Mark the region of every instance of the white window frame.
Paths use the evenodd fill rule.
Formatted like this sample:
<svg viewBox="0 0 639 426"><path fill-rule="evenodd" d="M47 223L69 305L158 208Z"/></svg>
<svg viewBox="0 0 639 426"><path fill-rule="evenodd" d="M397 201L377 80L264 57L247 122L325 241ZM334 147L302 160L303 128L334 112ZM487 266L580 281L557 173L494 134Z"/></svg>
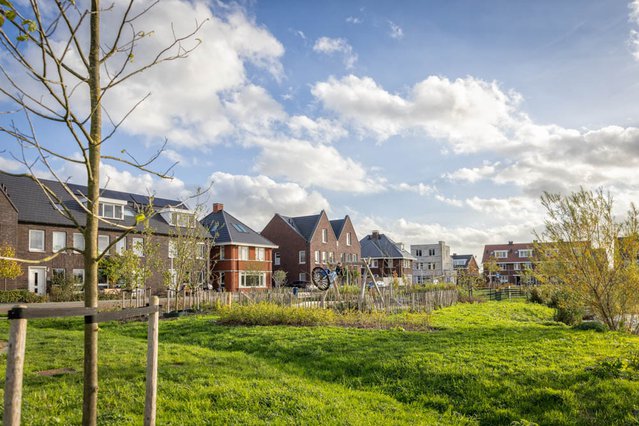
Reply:
<svg viewBox="0 0 639 426"><path fill-rule="evenodd" d="M177 248L176 241L172 240L169 240L168 243L168 258L170 259L174 259L176 256L177 258Z"/></svg>
<svg viewBox="0 0 639 426"><path fill-rule="evenodd" d="M131 245L131 249L136 256L140 257L144 257L144 238L138 237L134 237L130 240L132 241Z"/></svg>
<svg viewBox="0 0 639 426"><path fill-rule="evenodd" d="M73 269L72 272L73 281L76 287L80 289L82 289L84 285L85 281L85 270L83 269ZM82 277L80 281L76 281L77 276L81 276Z"/></svg>
<svg viewBox="0 0 639 426"><path fill-rule="evenodd" d="M101 254L104 252L108 253L107 249L110 243L110 237L107 235L98 235L98 253ZM106 239L106 244L105 242Z"/></svg>
<svg viewBox="0 0 639 426"><path fill-rule="evenodd" d="M373 268L378 268L378 259L371 259L370 263L370 267Z"/></svg>
<svg viewBox="0 0 639 426"><path fill-rule="evenodd" d="M279 266L281 262L280 252L275 252L273 256L273 262L275 266Z"/></svg>
<svg viewBox="0 0 639 426"><path fill-rule="evenodd" d="M508 250L495 250L493 253L495 258L498 259L504 259L508 257Z"/></svg>
<svg viewBox="0 0 639 426"><path fill-rule="evenodd" d="M124 237L116 242L115 247L115 253L121 255L126 249L126 237Z"/></svg>
<svg viewBox="0 0 639 426"><path fill-rule="evenodd" d="M322 243L327 243L328 241L328 230L325 228L323 228L322 231Z"/></svg>
<svg viewBox="0 0 639 426"><path fill-rule="evenodd" d="M334 252L330 251L332 252L329 252L328 257L329 263L334 263Z"/></svg>
<svg viewBox="0 0 639 426"><path fill-rule="evenodd" d="M105 202L99 202L99 216L103 218L109 219L122 220L124 219L124 205L120 204L111 203ZM112 214L110 215L105 214L106 209L105 209L108 205L111 209ZM119 215L115 214L119 207Z"/></svg>
<svg viewBox="0 0 639 426"><path fill-rule="evenodd" d="M321 254L321 263L325 264L327 261L327 253L326 251L322 251Z"/></svg>
<svg viewBox="0 0 639 426"><path fill-rule="evenodd" d="M320 262L320 252L317 250L315 250L314 253L314 263L319 264Z"/></svg>
<svg viewBox="0 0 639 426"><path fill-rule="evenodd" d="M30 229L29 232L29 251L32 252L44 252L45 250L45 232L44 230L40 230ZM40 248L40 243L38 246L32 245L33 241L33 236L35 236L36 235L40 235L41 239L41 246Z"/></svg>
<svg viewBox="0 0 639 426"><path fill-rule="evenodd" d="M533 251L532 249L520 249L518 252L519 259L520 258L528 258L532 257Z"/></svg>
<svg viewBox="0 0 639 426"><path fill-rule="evenodd" d="M255 250L255 260L260 261L264 261L265 259L265 248L261 247L256 247Z"/></svg>
<svg viewBox="0 0 639 426"><path fill-rule="evenodd" d="M85 243L84 236L82 233L73 233L73 248L77 250L84 251L85 247ZM73 251L77 254L79 254L79 252L77 251Z"/></svg>
<svg viewBox="0 0 639 426"><path fill-rule="evenodd" d="M436 262L426 262L426 270L432 271L437 269L437 265Z"/></svg>
<svg viewBox="0 0 639 426"><path fill-rule="evenodd" d="M422 255L422 249L415 249L415 256L421 257Z"/></svg>
<svg viewBox="0 0 639 426"><path fill-rule="evenodd" d="M205 258L206 252L206 247L204 242L198 242L197 245L196 258L201 260Z"/></svg>
<svg viewBox="0 0 639 426"><path fill-rule="evenodd" d="M62 251L66 246L66 236L67 236L66 232L62 231L53 231L52 234L52 250L54 253ZM60 237L62 237L62 244L60 244Z"/></svg>
<svg viewBox="0 0 639 426"><path fill-rule="evenodd" d="M304 250L300 250L298 253L298 263L301 264L306 264L306 251Z"/></svg>
<svg viewBox="0 0 639 426"><path fill-rule="evenodd" d="M436 249L434 248L429 248L428 251L428 256L435 256L436 254Z"/></svg>
<svg viewBox="0 0 639 426"><path fill-rule="evenodd" d="M298 277L299 281L306 281L306 273L304 272L300 272L302 273L299 273Z"/></svg>
<svg viewBox="0 0 639 426"><path fill-rule="evenodd" d="M224 260L225 258L225 246L220 246L219 251L219 260Z"/></svg>
<svg viewBox="0 0 639 426"><path fill-rule="evenodd" d="M251 272L241 271L239 279L239 288L266 288L266 272ZM259 285L246 285L246 281L249 276L252 277L258 277Z"/></svg>
<svg viewBox="0 0 639 426"><path fill-rule="evenodd" d="M245 260L243 261L249 260L249 247L245 246L240 246L239 249L239 260Z"/></svg>
<svg viewBox="0 0 639 426"><path fill-rule="evenodd" d="M346 242L347 246L351 246L352 245L351 234L350 232L347 232L346 237Z"/></svg>
<svg viewBox="0 0 639 426"><path fill-rule="evenodd" d="M357 254L353 254L353 263L357 263L358 261L358 256Z"/></svg>

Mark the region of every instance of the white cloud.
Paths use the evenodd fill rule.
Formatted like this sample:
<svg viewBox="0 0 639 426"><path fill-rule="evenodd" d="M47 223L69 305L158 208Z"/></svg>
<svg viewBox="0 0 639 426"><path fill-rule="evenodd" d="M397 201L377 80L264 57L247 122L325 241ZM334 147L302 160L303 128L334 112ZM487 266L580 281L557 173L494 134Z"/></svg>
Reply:
<svg viewBox="0 0 639 426"><path fill-rule="evenodd" d="M399 191L413 192L418 194L421 196L430 195L436 192L436 188L430 185L425 184L420 182L421 183L415 184L402 183L395 185L395 189Z"/></svg>
<svg viewBox="0 0 639 426"><path fill-rule="evenodd" d="M391 38L398 40L403 38L404 34L403 29L392 21L388 21L389 26L390 28L390 32L389 34Z"/></svg>
<svg viewBox="0 0 639 426"><path fill-rule="evenodd" d="M313 51L330 55L334 53L342 53L344 64L347 69L352 69L357 61L357 56L353 51L352 47L344 38L336 38L322 37L317 39L313 47Z"/></svg>
<svg viewBox="0 0 639 426"><path fill-rule="evenodd" d="M309 191L294 183L279 183L264 175L254 176L236 175L220 172L211 174L210 179L213 183L211 190L211 202L222 202L228 211L257 231L261 231L266 224L272 217L276 213L293 216L313 214L323 209L329 211L330 207L328 201L319 193L315 191Z"/></svg>
<svg viewBox="0 0 639 426"><path fill-rule="evenodd" d="M348 23L354 24L358 24L362 23L362 19L361 19L357 17L356 17L351 16L347 17L345 21Z"/></svg>
<svg viewBox="0 0 639 426"><path fill-rule="evenodd" d="M300 184L304 187L315 186L335 191L359 193L373 193L385 190L385 184L382 179L371 177L363 166L350 158L342 156L335 147L323 144L314 144L308 141L293 139L257 139L252 142L258 145L263 149L256 159L255 170L261 173L271 176L278 176Z"/></svg>
<svg viewBox="0 0 639 426"><path fill-rule="evenodd" d="M469 168L464 167L450 173L446 173L442 176L453 181L464 181L472 183L485 179L493 175L500 164L500 162L491 163L485 162L481 167Z"/></svg>
<svg viewBox="0 0 639 426"><path fill-rule="evenodd" d="M425 132L433 137L447 141L456 153L475 152L488 148L502 148L515 144L509 137L517 118L514 113L521 97L515 93L504 94L495 82L490 83L471 77L452 81L442 77L432 76L416 84L405 97L383 90L372 78L350 75L338 80L331 77L328 81L316 83L312 88L312 93L327 109L336 113L363 135L375 137L380 141L417 130Z"/></svg>
<svg viewBox="0 0 639 426"><path fill-rule="evenodd" d="M287 123L292 134L297 138L307 138L316 142L331 143L347 136L348 132L338 121L324 118L319 118L315 120L305 115L297 115L289 118Z"/></svg>
<svg viewBox="0 0 639 426"><path fill-rule="evenodd" d="M0 170L2 170L10 172L16 172L19 170L23 168L21 163L12 159L8 158L0 157Z"/></svg>
<svg viewBox="0 0 639 426"><path fill-rule="evenodd" d="M630 32L629 44L630 46L631 52L634 58L639 61L639 32L635 29L631 29ZM634 0L629 3L630 12L629 15L629 21L637 27L639 27L639 0Z"/></svg>

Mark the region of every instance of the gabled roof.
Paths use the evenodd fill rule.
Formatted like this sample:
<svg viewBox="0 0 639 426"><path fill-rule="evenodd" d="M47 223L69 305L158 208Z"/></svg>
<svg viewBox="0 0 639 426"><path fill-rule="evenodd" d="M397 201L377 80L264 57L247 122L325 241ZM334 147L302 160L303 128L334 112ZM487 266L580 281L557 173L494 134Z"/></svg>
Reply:
<svg viewBox="0 0 639 426"><path fill-rule="evenodd" d="M0 171L0 184L6 185L6 192L17 209L19 222L58 226L74 226L73 222L62 215L58 209L53 206L38 184L28 177L18 177L5 174ZM136 224L134 212L149 205L151 197L143 195L110 190L101 190L100 197L126 202L127 207L124 220L114 222L126 226L132 226ZM82 225L86 223L85 212L80 206L58 181L41 179L41 183L51 190L69 210L76 220ZM149 219L150 226L159 234L170 235L175 228L167 223L159 213ZM153 197L153 209L157 211L170 207L174 209L188 211L181 201ZM67 185L78 198L82 198L88 191L86 186L68 183ZM99 228L103 230L121 231L121 229L102 222L100 222ZM142 230L143 226L139 224L138 230Z"/></svg>
<svg viewBox="0 0 639 426"><path fill-rule="evenodd" d="M464 255L460 255L454 254L450 257L452 257L453 261L458 260L463 260L465 261L464 266L467 266L471 260L472 260L473 256L472 254Z"/></svg>
<svg viewBox="0 0 639 426"><path fill-rule="evenodd" d="M485 245L485 246L482 258L482 263L486 263L491 257L494 251L507 251L507 258L500 258L494 259L500 263L508 263L527 262L531 259L527 257L518 257L518 250L533 249L533 243L507 243L505 244L499 244Z"/></svg>
<svg viewBox="0 0 639 426"><path fill-rule="evenodd" d="M307 241L311 240L317 226L324 211L322 210L319 214L306 216L292 217L278 215L287 223Z"/></svg>
<svg viewBox="0 0 639 426"><path fill-rule="evenodd" d="M215 239L215 244L218 245L232 244L257 246L271 248L279 247L224 210L216 211L211 213L201 220L202 225L209 230L211 234Z"/></svg>
<svg viewBox="0 0 639 426"><path fill-rule="evenodd" d="M330 220L331 227L332 227L336 237L339 239L341 233L344 227L346 221L346 217L343 219Z"/></svg>
<svg viewBox="0 0 639 426"><path fill-rule="evenodd" d="M383 234L377 234L377 237L371 234L360 240L361 250L361 258L370 258L377 259L381 258L390 259L398 259L417 260L408 251L401 249L399 245Z"/></svg>

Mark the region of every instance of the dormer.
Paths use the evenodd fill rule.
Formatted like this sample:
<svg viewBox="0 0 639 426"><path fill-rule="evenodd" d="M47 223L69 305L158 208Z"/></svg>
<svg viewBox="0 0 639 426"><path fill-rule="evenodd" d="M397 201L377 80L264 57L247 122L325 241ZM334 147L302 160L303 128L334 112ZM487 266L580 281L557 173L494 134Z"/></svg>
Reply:
<svg viewBox="0 0 639 426"><path fill-rule="evenodd" d="M127 202L123 200L114 199L103 197L99 197L99 217L107 219L120 220L124 220L124 215L126 205L127 207Z"/></svg>
<svg viewBox="0 0 639 426"><path fill-rule="evenodd" d="M161 216L169 225L179 227L188 227L192 228L195 227L196 220L196 216L194 212L190 210L173 207L164 207L159 212Z"/></svg>

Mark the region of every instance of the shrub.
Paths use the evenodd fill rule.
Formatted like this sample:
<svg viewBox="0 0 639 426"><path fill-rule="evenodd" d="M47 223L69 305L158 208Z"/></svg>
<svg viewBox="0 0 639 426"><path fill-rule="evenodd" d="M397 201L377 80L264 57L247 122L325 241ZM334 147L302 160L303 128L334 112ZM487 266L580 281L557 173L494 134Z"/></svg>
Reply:
<svg viewBox="0 0 639 426"><path fill-rule="evenodd" d="M26 290L12 290L8 291L0 291L0 303L37 303L46 301L46 297L41 296Z"/></svg>
<svg viewBox="0 0 639 426"><path fill-rule="evenodd" d="M552 290L547 286L536 286L532 287L528 293L528 300L533 303L536 303L549 306L551 304L552 296Z"/></svg>
<svg viewBox="0 0 639 426"><path fill-rule="evenodd" d="M49 299L54 302L75 301L83 300L84 297L82 293L76 293L76 286L73 278L68 278L60 276L55 276L52 280L49 296Z"/></svg>
<svg viewBox="0 0 639 426"><path fill-rule="evenodd" d="M597 377L602 379L607 378L617 378L621 377L622 373L624 367L623 362L620 358L606 358L598 363L595 367L591 368L592 373Z"/></svg>
<svg viewBox="0 0 639 426"><path fill-rule="evenodd" d="M608 327L603 323L598 321L584 321L572 327L576 330L594 330L598 332L603 332L608 331Z"/></svg>

